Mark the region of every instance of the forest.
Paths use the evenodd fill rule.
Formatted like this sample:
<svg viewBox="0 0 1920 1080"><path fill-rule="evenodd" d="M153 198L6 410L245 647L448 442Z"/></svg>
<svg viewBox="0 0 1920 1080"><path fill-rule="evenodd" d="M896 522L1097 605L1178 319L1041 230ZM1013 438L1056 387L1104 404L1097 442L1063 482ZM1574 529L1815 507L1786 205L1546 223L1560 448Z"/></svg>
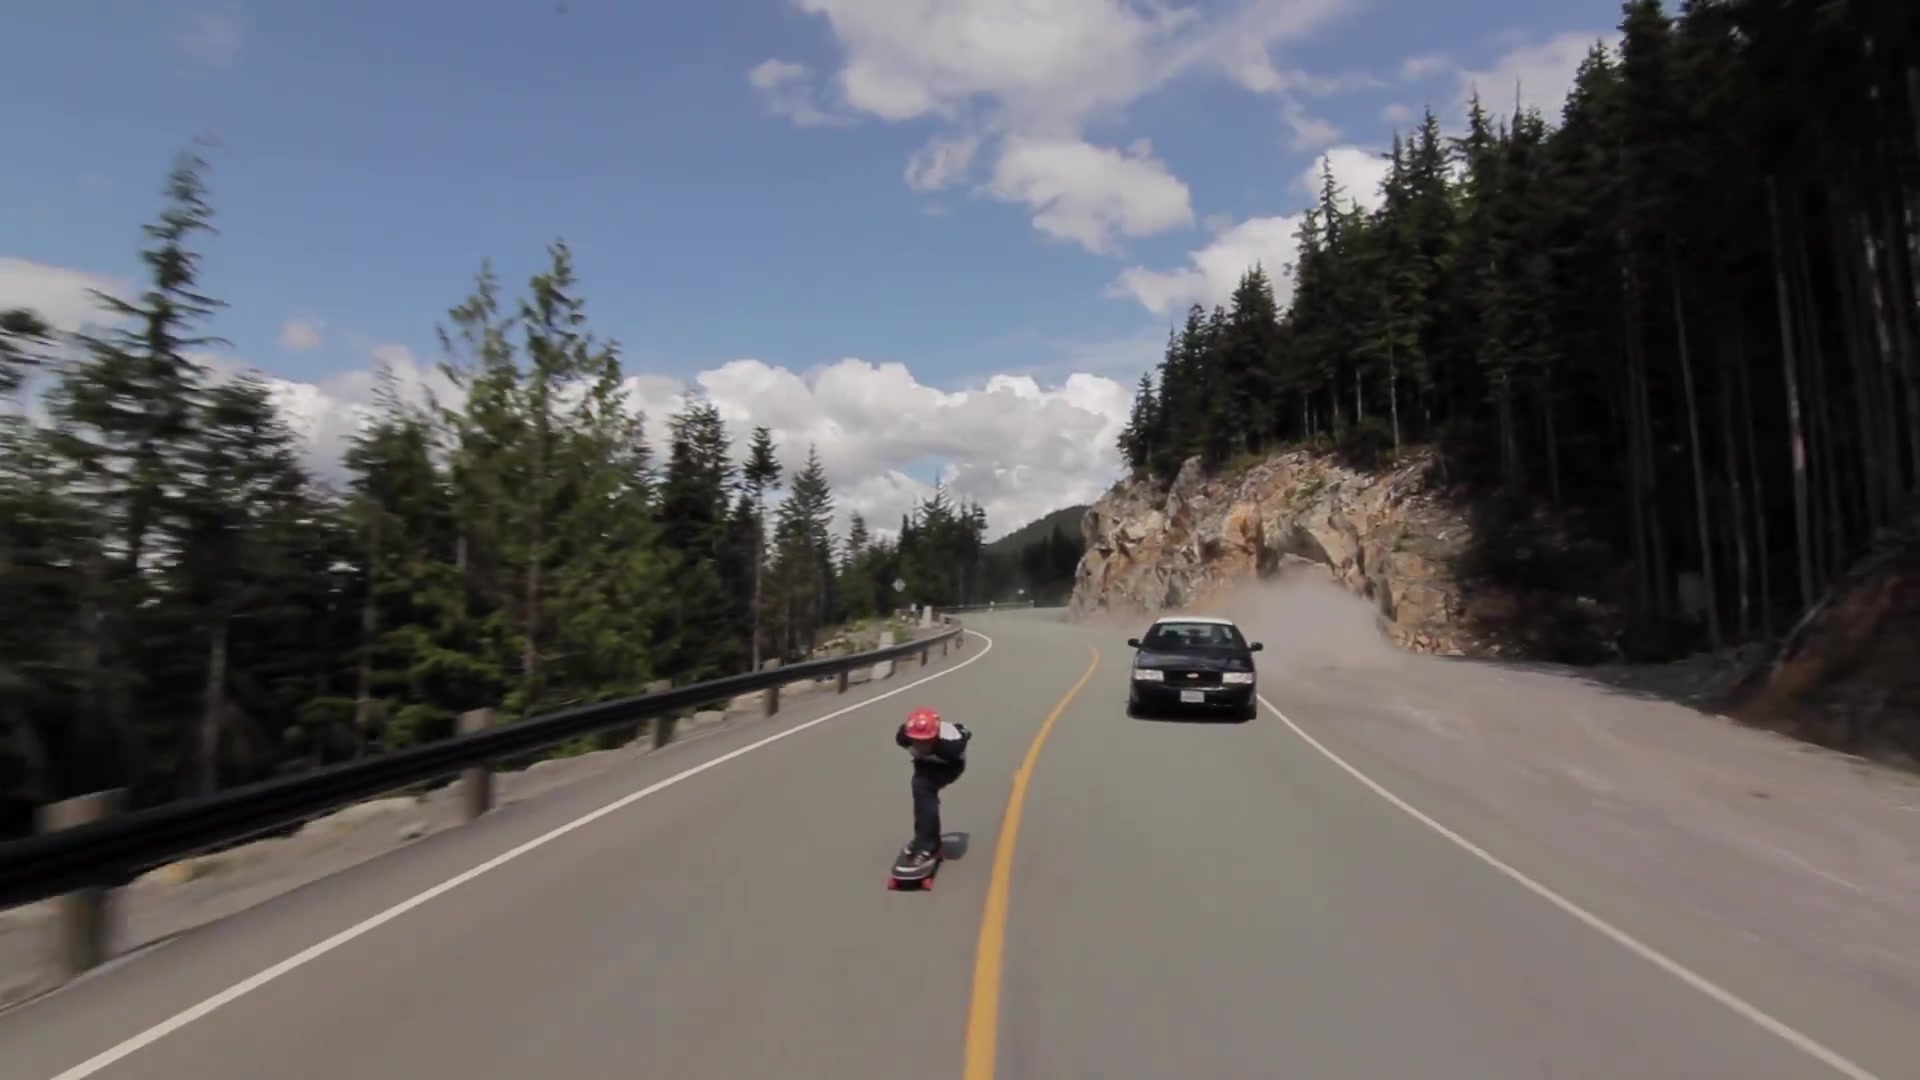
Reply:
<svg viewBox="0 0 1920 1080"><path fill-rule="evenodd" d="M1920 374L1914 253L1920 246L1920 62L1912 6L1886 0L1694 0L1672 15L1656 0L1623 4L1619 48L1594 46L1556 120L1524 107L1497 120L1475 96L1463 133L1445 137L1430 110L1417 130L1395 138L1377 209L1361 210L1325 171L1319 204L1303 218L1290 305L1278 311L1265 269L1248 272L1226 306L1191 308L1156 370L1143 377L1119 449L1136 474L1166 482L1195 454L1213 471L1282 447L1324 446L1364 465L1420 447L1434 454L1442 481L1515 523L1550 516L1605 544L1626 570L1623 592L1645 639L1666 635L1673 652L1773 637L1784 631L1885 527L1911 516L1920 469Z"/></svg>
<svg viewBox="0 0 1920 1080"><path fill-rule="evenodd" d="M764 426L736 447L714 404L696 398L653 430L626 394L619 345L593 334L567 245L556 242L519 297L506 296L489 262L437 329L454 401L432 400L383 370L377 404L347 448L337 477L314 467L262 376L222 377L204 362L222 302L199 292L200 240L214 229L206 160L191 150L176 163L141 257L148 276L137 298L99 296L104 332L67 336L0 299L0 510L0 837L30 829L33 806L79 792L120 786L141 806L447 736L461 711L492 706L506 719L643 692L656 679L683 683L804 657L845 624L920 603L942 606L1009 598L1059 569L1021 546L985 555L986 512L938 487L883 538L855 513L844 536L834 536L835 498L814 447L781 449Z"/></svg>

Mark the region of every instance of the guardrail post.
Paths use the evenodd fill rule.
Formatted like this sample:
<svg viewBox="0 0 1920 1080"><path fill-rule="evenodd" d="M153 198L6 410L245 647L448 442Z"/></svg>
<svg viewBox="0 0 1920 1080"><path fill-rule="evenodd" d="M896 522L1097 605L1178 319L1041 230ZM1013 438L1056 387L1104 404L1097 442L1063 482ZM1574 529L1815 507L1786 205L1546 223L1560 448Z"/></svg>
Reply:
<svg viewBox="0 0 1920 1080"><path fill-rule="evenodd" d="M109 959L112 942L112 901L109 888L99 886L89 886L57 898L54 902L57 937L56 963L62 980L73 979ZM125 789L108 789L44 805L37 810L38 826L41 832L52 832L106 819L123 808Z"/></svg>
<svg viewBox="0 0 1920 1080"><path fill-rule="evenodd" d="M929 662L931 650L931 646L926 646L919 650L920 666L926 666Z"/></svg>
<svg viewBox="0 0 1920 1080"><path fill-rule="evenodd" d="M658 749L668 745L673 739L675 719L670 714L659 714L651 719L652 748ZM669 679L660 679L650 683L647 689L648 694L663 692L671 688L673 682Z"/></svg>
<svg viewBox="0 0 1920 1080"><path fill-rule="evenodd" d="M941 654L943 658L948 655L950 638L942 638L941 643Z"/></svg>
<svg viewBox="0 0 1920 1080"><path fill-rule="evenodd" d="M461 785L462 821L473 821L492 808L494 775L490 763L484 762L462 770ZM457 731L463 735L477 733L493 726L493 709L482 708L463 712L459 717Z"/></svg>
<svg viewBox="0 0 1920 1080"><path fill-rule="evenodd" d="M895 670L895 660L884 660L875 665L872 678L876 681L892 677ZM893 631L885 631L880 634L878 647L884 649L893 646L895 642L895 635Z"/></svg>
<svg viewBox="0 0 1920 1080"><path fill-rule="evenodd" d="M779 711L780 695L780 684L775 684L765 688L763 703L763 715L767 717L774 716ZM783 665L779 658L772 658L763 662L763 670L777 670Z"/></svg>
<svg viewBox="0 0 1920 1080"><path fill-rule="evenodd" d="M846 693L849 687L849 672L844 670L838 673L836 680L836 693Z"/></svg>

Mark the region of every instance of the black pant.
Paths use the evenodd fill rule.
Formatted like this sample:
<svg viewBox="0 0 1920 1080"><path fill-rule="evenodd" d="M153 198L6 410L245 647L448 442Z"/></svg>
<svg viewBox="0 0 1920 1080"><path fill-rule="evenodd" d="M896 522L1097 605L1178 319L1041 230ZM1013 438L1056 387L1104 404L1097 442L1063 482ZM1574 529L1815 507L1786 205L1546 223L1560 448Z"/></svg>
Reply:
<svg viewBox="0 0 1920 1080"><path fill-rule="evenodd" d="M914 851L924 853L936 851L940 845L940 790L960 778L966 767L965 762L951 763L920 760L913 763L912 791L914 810Z"/></svg>

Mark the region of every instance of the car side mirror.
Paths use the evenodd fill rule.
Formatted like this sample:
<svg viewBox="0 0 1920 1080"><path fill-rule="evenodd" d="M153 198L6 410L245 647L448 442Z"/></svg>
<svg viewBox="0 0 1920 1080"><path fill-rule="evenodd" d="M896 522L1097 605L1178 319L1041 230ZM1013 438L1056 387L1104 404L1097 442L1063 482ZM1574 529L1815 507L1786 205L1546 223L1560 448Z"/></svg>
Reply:
<svg viewBox="0 0 1920 1080"><path fill-rule="evenodd" d="M1259 652L1263 650L1263 643L1259 642L1253 642L1250 646L1250 652Z"/></svg>
<svg viewBox="0 0 1920 1080"><path fill-rule="evenodd" d="M1131 648L1137 649L1141 647L1140 639L1136 638L1129 638L1127 641L1127 645Z"/></svg>

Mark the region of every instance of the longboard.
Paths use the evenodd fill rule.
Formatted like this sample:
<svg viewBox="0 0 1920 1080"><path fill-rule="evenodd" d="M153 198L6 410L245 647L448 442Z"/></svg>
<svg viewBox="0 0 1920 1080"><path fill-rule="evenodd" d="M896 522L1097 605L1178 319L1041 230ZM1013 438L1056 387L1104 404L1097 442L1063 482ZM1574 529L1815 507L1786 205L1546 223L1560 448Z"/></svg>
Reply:
<svg viewBox="0 0 1920 1080"><path fill-rule="evenodd" d="M899 864L899 856L896 855L894 864L887 881L888 891L919 891L930 890L942 864L946 861L947 856L943 846L924 871L916 874L901 874Z"/></svg>
<svg viewBox="0 0 1920 1080"><path fill-rule="evenodd" d="M895 857L894 872L888 877L887 888L891 891L918 891L931 889L933 881L945 861L962 858L970 846L970 834L956 831L942 834L940 846L933 862L929 863L925 871L917 874L902 874L898 872L900 854Z"/></svg>

